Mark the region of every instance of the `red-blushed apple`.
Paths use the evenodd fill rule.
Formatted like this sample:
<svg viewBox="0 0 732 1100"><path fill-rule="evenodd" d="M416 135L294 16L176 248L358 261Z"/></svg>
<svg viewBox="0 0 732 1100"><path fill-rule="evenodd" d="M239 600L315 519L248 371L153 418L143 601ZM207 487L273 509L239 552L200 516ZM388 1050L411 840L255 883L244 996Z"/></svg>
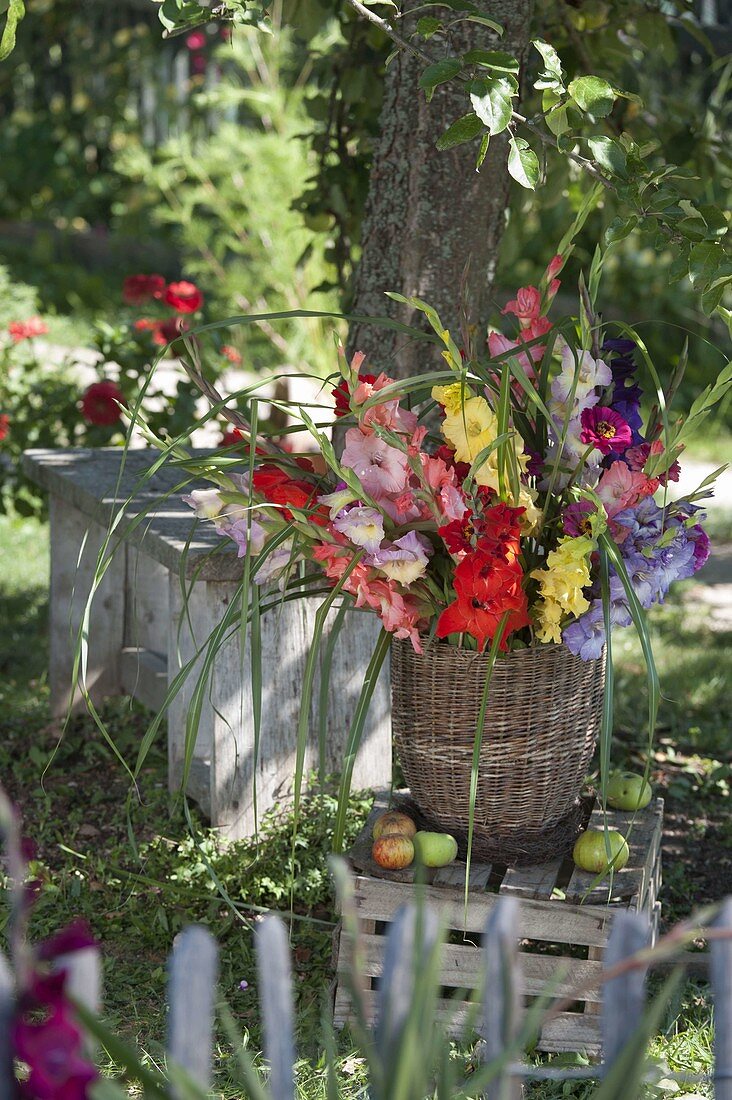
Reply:
<svg viewBox="0 0 732 1100"><path fill-rule="evenodd" d="M414 836L417 830L414 821L405 813L391 809L381 814L374 823L372 835L375 840L386 834L404 835L410 838Z"/></svg>
<svg viewBox="0 0 732 1100"><path fill-rule="evenodd" d="M414 861L414 847L412 841L409 837L399 834L384 834L375 841L372 848L372 857L377 864L385 869L398 870L406 868Z"/></svg>

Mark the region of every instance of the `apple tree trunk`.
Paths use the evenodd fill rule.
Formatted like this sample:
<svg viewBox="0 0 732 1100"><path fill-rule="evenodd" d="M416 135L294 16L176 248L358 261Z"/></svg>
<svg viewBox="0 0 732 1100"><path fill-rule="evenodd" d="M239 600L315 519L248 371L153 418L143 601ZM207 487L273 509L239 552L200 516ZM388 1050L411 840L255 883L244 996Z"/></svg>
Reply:
<svg viewBox="0 0 732 1100"><path fill-rule="evenodd" d="M380 138L374 153L362 238L362 255L356 272L353 314L388 315L407 324L423 325L418 313L385 297L386 290L423 298L432 304L459 341L461 284L465 276L465 303L470 324L485 323L508 202L507 134L492 138L481 172L476 172L477 141L443 151L436 150L435 142L451 123L470 109L465 90L452 83L438 87L430 104L417 84L424 65L419 59L400 50L387 68ZM510 52L521 61L528 45L532 0L476 0L481 12L506 28L500 40L488 27L472 22L459 22L452 30L453 53L473 48L490 48ZM347 352L363 351L373 365L400 379L439 367L439 359L421 342L409 341L392 330L361 323L351 323ZM400 20L400 30L407 35L417 20L417 15ZM402 6L406 12L421 5L421 0L409 0Z"/></svg>

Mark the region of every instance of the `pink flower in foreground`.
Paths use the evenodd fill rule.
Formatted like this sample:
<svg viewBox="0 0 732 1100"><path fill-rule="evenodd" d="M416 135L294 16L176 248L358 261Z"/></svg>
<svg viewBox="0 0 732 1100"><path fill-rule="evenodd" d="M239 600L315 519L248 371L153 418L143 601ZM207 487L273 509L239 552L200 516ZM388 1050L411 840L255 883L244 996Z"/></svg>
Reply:
<svg viewBox="0 0 732 1100"><path fill-rule="evenodd" d="M12 340L16 344L24 340L48 333L48 327L40 317L36 316L22 322L11 322L8 326L8 331Z"/></svg>
<svg viewBox="0 0 732 1100"><path fill-rule="evenodd" d="M582 443L593 446L604 455L611 453L621 453L629 447L632 441L632 434L630 426L622 416L611 408L602 406L596 406L583 410L581 417L582 431L580 437Z"/></svg>
<svg viewBox="0 0 732 1100"><path fill-rule="evenodd" d="M526 328L539 317L541 308L541 295L537 288L530 286L518 289L516 299L509 301L501 312L505 315L511 313L517 317L522 328Z"/></svg>
<svg viewBox="0 0 732 1100"><path fill-rule="evenodd" d="M647 491L649 479L641 472L633 471L621 460L616 460L603 474L595 491L604 504L608 517L612 517L624 509L635 505L645 496L649 495Z"/></svg>
<svg viewBox="0 0 732 1100"><path fill-rule="evenodd" d="M348 429L345 438L346 444L341 461L344 466L353 469L367 493L376 498L388 493L399 493L406 488L408 474L407 457L404 453L373 435L366 435L358 428Z"/></svg>

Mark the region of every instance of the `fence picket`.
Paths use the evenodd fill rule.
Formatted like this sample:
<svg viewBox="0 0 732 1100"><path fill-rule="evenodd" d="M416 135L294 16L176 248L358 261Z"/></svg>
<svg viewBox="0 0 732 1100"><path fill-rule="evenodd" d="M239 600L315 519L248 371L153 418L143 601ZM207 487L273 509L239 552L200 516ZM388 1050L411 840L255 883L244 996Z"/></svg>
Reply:
<svg viewBox="0 0 732 1100"><path fill-rule="evenodd" d="M609 1073L615 1061L640 1024L644 1009L646 968L634 969L607 981L604 986L602 1003L601 1030L604 1076ZM645 915L628 911L619 911L614 918L604 958L604 969L608 970L650 944L651 932L649 921Z"/></svg>
<svg viewBox="0 0 732 1100"><path fill-rule="evenodd" d="M519 920L519 901L514 896L500 896L486 923L482 947L484 974L482 994L482 1036L484 1044L483 1060L488 1062L501 1056L517 1034L520 1022L518 934ZM485 1091L486 1100L520 1100L522 1089L520 1080L507 1066Z"/></svg>
<svg viewBox="0 0 732 1100"><path fill-rule="evenodd" d="M0 951L0 1100L13 1100L17 1092L14 1072L11 1036L15 1009L14 986L13 976L5 955Z"/></svg>
<svg viewBox="0 0 732 1100"><path fill-rule="evenodd" d="M416 960L427 957L434 948L438 936L439 924L436 913L427 907L419 909L414 904L398 909L387 937L382 973L377 999L375 1035L375 1044L383 1064L388 1062L392 1051L396 1049L413 1001L416 969Z"/></svg>
<svg viewBox="0 0 732 1100"><path fill-rule="evenodd" d="M180 933L175 940L169 962L168 998L169 1003L168 1038L167 1050L170 1060L187 1072L191 1079L205 1090L211 1086L212 1066L214 1003L218 972L218 944L208 930L198 925L192 925Z"/></svg>
<svg viewBox="0 0 732 1100"><path fill-rule="evenodd" d="M716 1100L732 1100L732 938L712 939L710 947L711 961L711 980L714 1002L715 1017L714 1038L714 1083ZM728 897L723 903L714 927L725 932L728 937L732 937L732 897Z"/></svg>
<svg viewBox="0 0 732 1100"><path fill-rule="evenodd" d="M278 917L270 915L257 924L255 935L260 1002L264 1034L264 1053L270 1065L270 1092L273 1100L294 1100L294 1022L290 951L285 926Z"/></svg>

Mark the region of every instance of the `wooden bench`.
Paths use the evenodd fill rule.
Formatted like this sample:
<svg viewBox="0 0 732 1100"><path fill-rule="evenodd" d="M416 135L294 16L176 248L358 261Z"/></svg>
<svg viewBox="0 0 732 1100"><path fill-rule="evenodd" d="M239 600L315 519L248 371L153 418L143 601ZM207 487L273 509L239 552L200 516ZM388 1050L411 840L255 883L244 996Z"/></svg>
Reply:
<svg viewBox="0 0 732 1100"><path fill-rule="evenodd" d="M57 717L85 705L77 684L72 685L75 641L103 542L120 505L133 496L116 534L117 550L93 600L89 631L86 683L94 705L109 696L127 693L155 711L162 707L171 681L220 621L243 571L234 544L218 536L210 524L197 522L181 498L181 472L165 467L142 486L139 479L158 457L152 450L128 451L121 479L122 450L110 449L30 450L24 456L25 473L50 493L51 546L50 647L51 707ZM226 837L237 839L254 833L254 779L258 817L290 796L295 767L295 743L303 674L319 598L310 597L283 605L262 615L262 713L260 746L255 760L249 648L234 637L218 652L211 684L203 708L187 790ZM341 771L347 733L379 627L374 615L349 614L333 651L327 714L326 770ZM384 669L373 699L353 775L354 788L385 787L391 783L391 729L388 671ZM196 675L192 675L168 710L169 783L172 790L180 786L183 770L185 723ZM316 681L306 773L319 766ZM129 519L153 506L134 530L125 532ZM336 614L333 608L326 624L322 654Z"/></svg>

